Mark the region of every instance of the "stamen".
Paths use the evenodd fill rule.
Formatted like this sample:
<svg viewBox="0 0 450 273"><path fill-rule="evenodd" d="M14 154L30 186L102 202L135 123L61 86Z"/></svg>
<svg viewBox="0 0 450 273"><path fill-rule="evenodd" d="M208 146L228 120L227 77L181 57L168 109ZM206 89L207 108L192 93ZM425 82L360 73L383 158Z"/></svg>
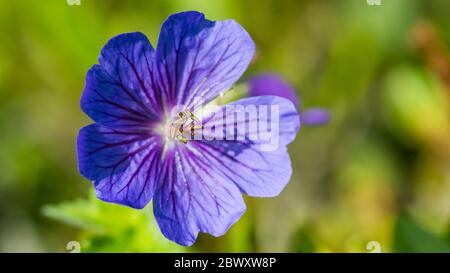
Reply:
<svg viewBox="0 0 450 273"><path fill-rule="evenodd" d="M170 129L169 130L169 138L179 140L182 144L187 144L188 139L186 133L190 133L190 140L194 139L195 134L197 129L202 128L200 124L199 125L200 121L190 110L186 110L177 114L177 118L169 124Z"/></svg>

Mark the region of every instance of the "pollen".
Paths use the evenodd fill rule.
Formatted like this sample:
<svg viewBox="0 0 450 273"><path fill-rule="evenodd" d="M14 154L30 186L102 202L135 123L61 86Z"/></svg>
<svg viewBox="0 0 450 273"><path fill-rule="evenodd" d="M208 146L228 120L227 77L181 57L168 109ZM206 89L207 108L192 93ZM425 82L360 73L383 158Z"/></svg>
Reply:
<svg viewBox="0 0 450 273"><path fill-rule="evenodd" d="M177 140L184 144L187 144L188 140L193 140L195 135L197 131L201 128L200 121L192 112L188 110L181 111L183 112L178 112L175 118L168 120L165 125L163 131L166 137L170 140Z"/></svg>

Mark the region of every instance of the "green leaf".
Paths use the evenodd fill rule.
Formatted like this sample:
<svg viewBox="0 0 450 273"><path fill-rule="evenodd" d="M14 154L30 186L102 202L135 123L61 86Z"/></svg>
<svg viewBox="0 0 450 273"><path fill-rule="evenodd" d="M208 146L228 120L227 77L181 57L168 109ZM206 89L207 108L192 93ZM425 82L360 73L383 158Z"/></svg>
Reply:
<svg viewBox="0 0 450 273"><path fill-rule="evenodd" d="M433 234L424 229L416 224L408 217L404 215L400 215L397 219L394 234L394 243L393 248L395 252L417 252L421 253L428 252L450 252L450 247L445 243Z"/></svg>
<svg viewBox="0 0 450 273"><path fill-rule="evenodd" d="M187 248L182 247L166 239L161 233L155 220L150 206L142 210L137 210L126 207L104 202L97 199L92 190L89 198L64 203L56 205L48 205L43 207L43 214L48 217L82 229L83 231L80 235L81 247L83 252L185 252Z"/></svg>
<svg viewBox="0 0 450 273"><path fill-rule="evenodd" d="M294 235L291 246L291 250L294 252L299 253L310 253L315 252L316 248L316 244L312 236L313 233L311 231L308 227L300 227L296 232Z"/></svg>

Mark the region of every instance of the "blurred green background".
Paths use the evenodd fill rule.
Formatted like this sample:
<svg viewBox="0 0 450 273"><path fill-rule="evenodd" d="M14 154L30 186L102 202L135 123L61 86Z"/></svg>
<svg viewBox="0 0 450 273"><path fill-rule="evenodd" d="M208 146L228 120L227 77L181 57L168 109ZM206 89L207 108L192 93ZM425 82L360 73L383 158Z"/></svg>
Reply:
<svg viewBox="0 0 450 273"><path fill-rule="evenodd" d="M0 1L0 252L67 252L66 243L79 240L82 252L164 252L168 251L271 252L370 252L379 248L384 252L450 252L450 239L450 1L446 0L381 0L382 6L369 6L365 0L332 1L326 0L139 0L131 1L109 0L81 0L81 6L69 6L65 0L41 1ZM238 223L223 237L217 238L202 234L192 248L181 247L165 239L158 230L150 207L138 210L100 202L93 196L91 184L80 176L77 170L75 141L78 129L91 122L80 110L79 101L87 70L96 62L100 49L111 36L124 32L143 31L155 45L161 23L170 13L197 9L213 20L233 18L246 28L258 46L256 57L244 78L264 72L279 73L301 92L302 107L326 106L332 114L332 122L324 127L302 128L290 149L294 171L292 180L279 197L270 199L246 199L248 210Z"/></svg>

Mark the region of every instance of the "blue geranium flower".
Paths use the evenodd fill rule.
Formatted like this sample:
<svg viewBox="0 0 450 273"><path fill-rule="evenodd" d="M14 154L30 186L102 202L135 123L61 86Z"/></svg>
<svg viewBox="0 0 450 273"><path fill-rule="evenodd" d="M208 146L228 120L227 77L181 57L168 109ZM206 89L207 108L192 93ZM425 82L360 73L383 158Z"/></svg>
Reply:
<svg viewBox="0 0 450 273"><path fill-rule="evenodd" d="M223 235L232 224L236 222L245 211L245 205L241 193L257 197L272 197L278 195L289 181L292 171L286 147L295 137L300 125L298 113L291 101L275 96L263 96L243 99L222 107L237 106L278 106L278 118L259 114L258 120L271 121L271 130L278 127L279 145L273 150L259 149L264 141L254 140L249 136L262 130L259 126L252 132L231 139L192 138L188 140L188 136L198 136L199 129L220 127L224 121L223 131L241 126L250 126L253 121L245 115L230 122L225 117L217 118L211 113L198 117L194 114L195 108L213 99L236 82L247 68L254 54L255 46L250 36L239 24L232 20L214 22L205 19L203 14L196 12L185 12L170 16L163 24L156 50L142 33L125 33L112 38L103 48L99 57L99 65L94 65L87 73L85 88L81 100L81 109L96 122L81 129L77 140L78 162L80 173L93 182L98 199L139 209L145 207L153 197L154 214L162 233L169 239L181 245L190 245L195 242L198 232L205 232L217 236ZM184 106L173 115L174 107Z"/></svg>
<svg viewBox="0 0 450 273"><path fill-rule="evenodd" d="M290 84L286 82L283 78L276 74L266 73L268 74L261 74L253 77L249 80L248 95L251 96L265 96L270 95L279 96L287 99L291 101L297 107L299 107L299 100L295 90ZM301 120L303 125L312 126L316 126L325 124L330 121L330 113L326 109L322 108L309 108L302 111Z"/></svg>

